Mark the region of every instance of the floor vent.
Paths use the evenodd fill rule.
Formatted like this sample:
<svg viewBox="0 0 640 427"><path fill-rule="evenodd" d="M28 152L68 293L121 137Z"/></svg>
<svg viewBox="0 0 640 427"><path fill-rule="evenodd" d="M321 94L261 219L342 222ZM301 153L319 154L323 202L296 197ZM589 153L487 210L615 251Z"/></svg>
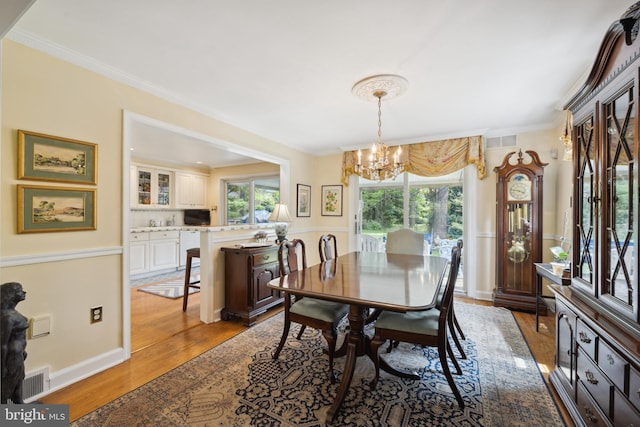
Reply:
<svg viewBox="0 0 640 427"><path fill-rule="evenodd" d="M23 381L23 399L26 403L31 399L49 390L49 368L45 367L35 371L28 373Z"/></svg>

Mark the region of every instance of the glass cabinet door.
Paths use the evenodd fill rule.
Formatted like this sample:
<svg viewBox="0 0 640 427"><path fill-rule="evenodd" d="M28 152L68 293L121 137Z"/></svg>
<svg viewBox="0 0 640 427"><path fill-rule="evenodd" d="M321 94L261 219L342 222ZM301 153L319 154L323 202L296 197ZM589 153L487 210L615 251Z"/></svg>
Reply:
<svg viewBox="0 0 640 427"><path fill-rule="evenodd" d="M152 185L151 178L152 176L150 171L138 170L137 177L138 175L138 205L151 205L151 191Z"/></svg>
<svg viewBox="0 0 640 427"><path fill-rule="evenodd" d="M135 176L137 187L135 191L136 197L135 201L139 207L170 207L172 202L171 197L171 189L173 185L172 172L137 166L137 170Z"/></svg>
<svg viewBox="0 0 640 427"><path fill-rule="evenodd" d="M169 173L158 172L156 176L157 178L157 199L156 203L160 206L170 206L170 197L171 177Z"/></svg>
<svg viewBox="0 0 640 427"><path fill-rule="evenodd" d="M582 279L576 282L590 292L594 292L595 282L595 228L597 201L597 195L595 186L596 175L594 119L593 115L575 127L575 146L574 150L577 162L576 181L576 196L575 207L576 211L575 228L575 249L573 276Z"/></svg>
<svg viewBox="0 0 640 427"><path fill-rule="evenodd" d="M610 296L614 304L620 304L633 311L638 310L634 305L634 288L636 284L635 275L637 258L635 254L635 243L637 230L636 223L638 213L633 211L638 201L635 196L638 190L635 160L635 117L633 85L604 107L606 126L607 152L603 152L606 178L602 204L603 208L602 216L605 222L603 233L603 244L601 248L603 254L602 279L600 292L601 296Z"/></svg>

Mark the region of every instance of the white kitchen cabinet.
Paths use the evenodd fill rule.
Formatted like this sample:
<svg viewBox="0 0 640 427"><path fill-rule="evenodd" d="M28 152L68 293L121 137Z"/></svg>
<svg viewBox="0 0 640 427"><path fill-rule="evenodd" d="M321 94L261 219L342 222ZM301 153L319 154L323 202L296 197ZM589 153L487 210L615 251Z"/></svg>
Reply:
<svg viewBox="0 0 640 427"><path fill-rule="evenodd" d="M132 168L131 178L132 206L139 207L160 208L164 207L167 208L172 206L173 176L173 172L166 170L152 168L141 165L135 165Z"/></svg>
<svg viewBox="0 0 640 427"><path fill-rule="evenodd" d="M149 232L137 232L135 233L131 233L130 238L130 275L134 275L149 272Z"/></svg>
<svg viewBox="0 0 640 427"><path fill-rule="evenodd" d="M200 247L200 231L180 231L180 244L179 263L180 267L186 267L186 253L187 249L196 248ZM195 266L200 265L200 258L192 258L192 267Z"/></svg>
<svg viewBox="0 0 640 427"><path fill-rule="evenodd" d="M175 172L176 192L176 207L179 208L191 209L196 208L207 208L208 176L198 174L182 172Z"/></svg>
<svg viewBox="0 0 640 427"><path fill-rule="evenodd" d="M169 231L151 231L149 239L149 271L156 271L171 268L177 268L179 259L178 255L179 245L179 231L175 230Z"/></svg>

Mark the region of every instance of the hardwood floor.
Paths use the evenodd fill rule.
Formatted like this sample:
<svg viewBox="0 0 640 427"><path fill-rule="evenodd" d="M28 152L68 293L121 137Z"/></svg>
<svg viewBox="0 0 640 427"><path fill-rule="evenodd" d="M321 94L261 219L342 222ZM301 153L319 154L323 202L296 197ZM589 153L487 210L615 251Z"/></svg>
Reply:
<svg viewBox="0 0 640 427"><path fill-rule="evenodd" d="M182 313L182 299L173 300L131 290L132 357L123 363L65 388L54 392L40 399L41 403L54 404L69 404L71 422L107 403L163 374L211 348L245 330L245 326L240 321L222 321L211 324L202 324L199 319L199 294L191 295L186 313ZM521 312L514 312L515 317L547 382L549 371L553 368L555 349L554 316L541 317L540 332L535 332L535 315ZM549 386L569 427L573 425L567 413L552 387ZM461 301L482 305L492 305L491 303L456 297ZM260 321L280 312L281 308L276 308L261 316Z"/></svg>

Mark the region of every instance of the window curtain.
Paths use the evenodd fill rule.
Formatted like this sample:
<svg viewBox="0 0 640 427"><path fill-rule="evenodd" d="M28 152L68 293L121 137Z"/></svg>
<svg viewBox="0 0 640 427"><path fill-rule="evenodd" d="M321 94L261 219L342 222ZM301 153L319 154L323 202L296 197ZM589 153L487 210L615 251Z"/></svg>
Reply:
<svg viewBox="0 0 640 427"><path fill-rule="evenodd" d="M484 147L484 140L482 136L469 137L412 144L402 146L401 161L405 163L405 171L419 176L440 176L450 174L471 164L476 165L478 179L484 179L486 175L486 169ZM366 179L370 179L368 172L356 173L355 168L358 158L357 151L343 152L342 184L348 185L349 176L353 174L359 175ZM362 151L363 164L369 159L370 150ZM381 178L385 179L392 178L391 174L383 173ZM395 152L395 148L390 146L390 156Z"/></svg>

